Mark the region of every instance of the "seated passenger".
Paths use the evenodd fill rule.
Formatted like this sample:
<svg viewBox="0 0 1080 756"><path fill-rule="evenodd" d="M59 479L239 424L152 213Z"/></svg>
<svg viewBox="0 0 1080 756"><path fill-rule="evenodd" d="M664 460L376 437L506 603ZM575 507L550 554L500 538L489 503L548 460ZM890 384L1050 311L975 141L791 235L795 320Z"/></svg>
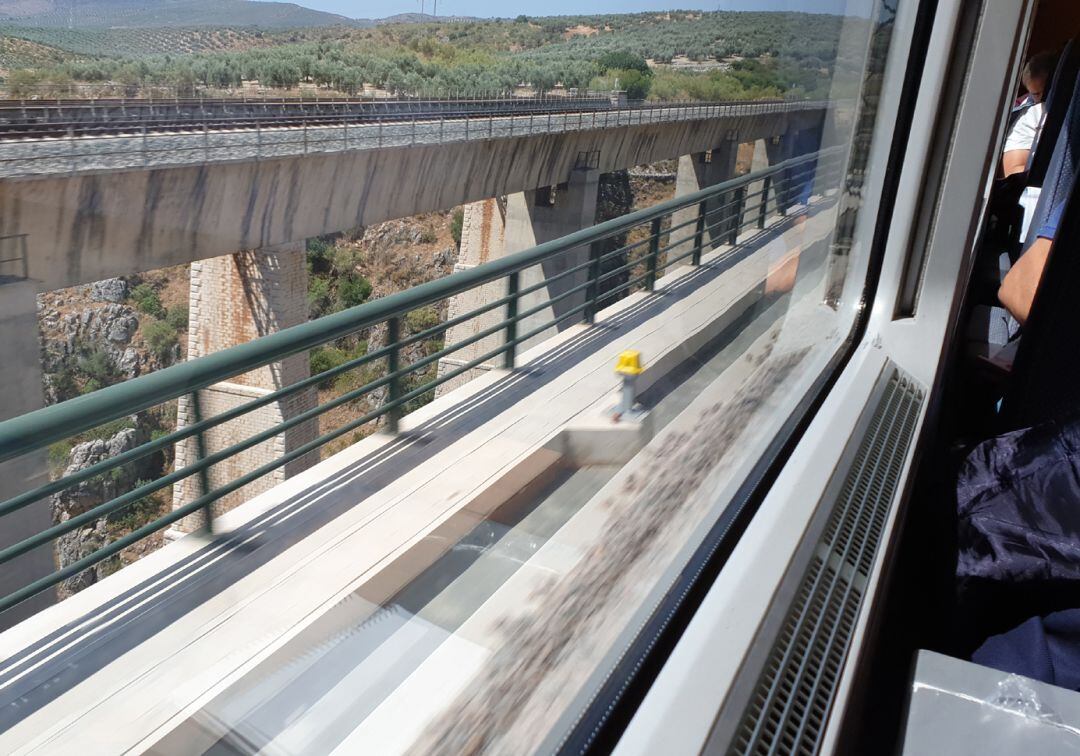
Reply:
<svg viewBox="0 0 1080 756"><path fill-rule="evenodd" d="M1024 110L1011 129L1003 148L1002 167L1004 176L1009 176L1026 170L1030 154L1036 143L1041 129L1044 113L1043 101L1046 89L1051 81L1055 64L1055 56L1050 53L1040 53L1029 60L1022 71L1022 82L1028 93L1016 110Z"/></svg>
<svg viewBox="0 0 1080 756"><path fill-rule="evenodd" d="M998 292L999 301L1020 324L1024 325L1030 313L1031 307L1043 273L1062 213L1063 205L1058 205L1051 213L1045 224L1039 230L1037 240L1025 251L1008 272Z"/></svg>

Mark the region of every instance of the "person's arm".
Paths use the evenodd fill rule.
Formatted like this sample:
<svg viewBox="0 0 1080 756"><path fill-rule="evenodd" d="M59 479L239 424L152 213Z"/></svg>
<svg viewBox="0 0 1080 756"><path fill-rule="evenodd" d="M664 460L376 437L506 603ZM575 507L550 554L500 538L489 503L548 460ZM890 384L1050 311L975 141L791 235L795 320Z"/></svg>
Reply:
<svg viewBox="0 0 1080 756"><path fill-rule="evenodd" d="M1053 241L1049 238L1039 237L1008 272L998 292L999 301L1022 326L1030 315L1033 301L1043 274Z"/></svg>

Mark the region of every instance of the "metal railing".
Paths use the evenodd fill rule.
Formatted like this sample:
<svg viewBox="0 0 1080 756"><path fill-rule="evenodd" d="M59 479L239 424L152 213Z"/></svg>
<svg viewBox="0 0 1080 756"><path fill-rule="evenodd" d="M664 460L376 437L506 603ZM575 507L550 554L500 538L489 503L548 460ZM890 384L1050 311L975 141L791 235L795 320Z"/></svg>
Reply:
<svg viewBox="0 0 1080 756"><path fill-rule="evenodd" d="M316 154L429 144L442 144L684 121L743 117L828 109L833 104L827 101L745 102L656 105L584 110L534 112L509 115L502 112L459 116L414 114L358 119L352 115L330 116L321 119L265 118L231 123L227 129L197 123L186 129L157 132L145 125L117 134L115 126L101 126L99 132L84 129L77 134L73 126L63 135L38 139L0 139L0 178L40 175L72 174L84 171L128 169L236 161L249 161Z"/></svg>
<svg viewBox="0 0 1080 756"><path fill-rule="evenodd" d="M653 292L660 274L678 264L701 265L703 253L723 245L736 245L742 232L765 228L770 218L839 186L842 148L813 153L571 234L566 237L227 349L8 420L0 423L0 463L184 396L198 397L198 390L385 323L386 345L212 417L195 417L195 422L0 503L0 520L36 502L111 474L116 469L190 439L200 440L211 429L348 373L372 377L367 382L223 449L202 453L194 463L170 471L0 551L0 565L76 530L118 513L164 488L192 476L203 476L200 495L54 572L0 599L0 612L111 557L144 538L201 511L212 529L211 504L274 470L383 418L392 432L407 405L477 367L500 359L506 368L515 368L519 346L570 319L591 324L601 308L632 291ZM215 465L345 404L373 396L373 391L385 395L377 407L212 490L205 472ZM420 331L405 332L409 313L502 279L506 295ZM502 311L504 316L458 341L403 365L402 358L409 346L443 338L450 328L484 316L483 324ZM498 345L415 386L408 379L437 365L440 360L491 337L501 340ZM576 254L562 271L525 286L521 273L567 254ZM555 304L558 312L537 324ZM557 283L558 295L548 288ZM374 378L370 370L382 366Z"/></svg>
<svg viewBox="0 0 1080 756"><path fill-rule="evenodd" d="M495 98L378 100L362 99L289 99L231 100L200 99L186 100L98 100L43 102L20 100L0 100L0 138L37 138L73 128L76 135L137 129L145 123L155 129L164 126L180 127L207 124L212 127L227 127L232 124L251 125L260 119L264 126L301 120L368 118L462 116L466 114L527 113L531 111L608 109L614 105L610 98L582 98L535 97L531 98Z"/></svg>

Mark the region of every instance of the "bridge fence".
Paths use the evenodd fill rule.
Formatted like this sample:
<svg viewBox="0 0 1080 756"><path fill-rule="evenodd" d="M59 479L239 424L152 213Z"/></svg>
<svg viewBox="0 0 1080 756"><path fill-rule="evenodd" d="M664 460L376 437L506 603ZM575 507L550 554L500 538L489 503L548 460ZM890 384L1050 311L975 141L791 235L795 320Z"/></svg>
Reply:
<svg viewBox="0 0 1080 756"><path fill-rule="evenodd" d="M0 462L11 460L215 384L372 327L386 325L387 338L384 346L232 409L198 421L0 503L0 519L41 500L111 474L119 468L159 452L266 405L349 373L376 377L279 424L106 501L0 551L0 565L82 527L125 512L149 496L189 476L204 475L210 467L330 411L379 392L380 405L276 459L202 494L193 500L0 599L0 612L101 562L190 515L203 512L212 532L212 505L226 495L288 463L380 420L391 433L408 405L477 366L499 358L508 370L519 366L518 346L559 323L593 323L598 311L629 292L652 292L661 273L679 264L702 265L702 254L727 244L732 249L706 264L722 264L727 257L756 243L754 237L738 242L743 231L765 229L774 208L781 217L813 194L819 198L839 185L845 153L842 148L830 148L593 226L539 246L236 346L87 394L0 423ZM505 282L505 296L434 325L412 329L408 314L500 279ZM497 310L506 316L460 341L402 365L403 349L414 344L442 339L449 328ZM441 359L493 335L502 336L501 345L417 385L415 375L431 372ZM587 248L587 257L536 283L522 284L525 270ZM578 301L547 322L534 326L535 316L560 301ZM690 220L673 223L675 213L686 208L697 209ZM524 298L537 291L549 297L540 305ZM599 243L614 239L618 247L607 252ZM519 327L532 317L527 332Z"/></svg>

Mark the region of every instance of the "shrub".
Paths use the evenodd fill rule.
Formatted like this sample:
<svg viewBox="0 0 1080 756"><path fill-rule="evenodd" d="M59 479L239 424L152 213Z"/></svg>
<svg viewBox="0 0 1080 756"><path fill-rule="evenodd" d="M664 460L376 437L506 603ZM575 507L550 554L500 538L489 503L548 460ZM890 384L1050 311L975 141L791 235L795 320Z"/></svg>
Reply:
<svg viewBox="0 0 1080 756"><path fill-rule="evenodd" d="M431 244L437 242L437 235L433 230L426 228L421 231L419 239L421 244Z"/></svg>
<svg viewBox="0 0 1080 756"><path fill-rule="evenodd" d="M337 294L339 304L342 309L356 306L366 301L372 293L372 285L368 279L355 274L343 277L338 283Z"/></svg>
<svg viewBox="0 0 1080 756"><path fill-rule="evenodd" d="M160 320L154 320L143 327L143 337L150 351L160 363L165 364L171 361L174 354L174 350L178 342L177 330L168 323Z"/></svg>
<svg viewBox="0 0 1080 756"><path fill-rule="evenodd" d="M183 306L176 306L168 310L165 320L165 322L178 331L187 330L189 323L189 315L188 308Z"/></svg>
<svg viewBox="0 0 1080 756"><path fill-rule="evenodd" d="M76 368L65 366L49 377L51 389L56 401L61 402L79 395L80 389Z"/></svg>
<svg viewBox="0 0 1080 756"><path fill-rule="evenodd" d="M450 230L452 238L456 246L460 249L463 227L464 211L462 208L454 209L451 219Z"/></svg>
<svg viewBox="0 0 1080 756"><path fill-rule="evenodd" d="M354 247L344 245L333 248L331 258L333 270L340 274L352 274L361 261L361 256L359 250Z"/></svg>
<svg viewBox="0 0 1080 756"><path fill-rule="evenodd" d="M652 76L643 74L636 70L619 70L610 72L609 75L615 75L618 79L618 86L626 92L626 95L629 100L644 100L648 95L652 85Z"/></svg>
<svg viewBox="0 0 1080 756"><path fill-rule="evenodd" d="M166 316L165 310L161 303L159 295L152 286L146 283L142 283L135 287L132 291L130 296L139 311L160 319Z"/></svg>
<svg viewBox="0 0 1080 756"><path fill-rule="evenodd" d="M311 277L308 290L309 314L311 318L315 318L320 317L329 311L333 302L329 279L325 277Z"/></svg>
<svg viewBox="0 0 1080 756"><path fill-rule="evenodd" d="M405 319L407 327L410 333L417 333L426 330L435 326L440 322L439 316L435 309L430 307L426 307L407 313Z"/></svg>
<svg viewBox="0 0 1080 756"><path fill-rule="evenodd" d="M68 466L72 444L70 440L63 440L52 443L48 448L48 460L50 468L53 472L54 476L58 477Z"/></svg>
<svg viewBox="0 0 1080 756"><path fill-rule="evenodd" d="M601 69L605 71L617 70L622 71L635 71L645 76L650 76L652 72L644 58L626 51L612 51L603 54L598 58L597 62Z"/></svg>
<svg viewBox="0 0 1080 756"><path fill-rule="evenodd" d="M344 364L349 358L345 351L336 347L320 347L312 350L309 357L309 367L311 376L317 375ZM324 388L331 386L335 378L332 377L319 383Z"/></svg>
<svg viewBox="0 0 1080 756"><path fill-rule="evenodd" d="M330 268L331 255L333 248L329 242L319 237L307 239L307 258L309 273L316 273L325 272Z"/></svg>
<svg viewBox="0 0 1080 756"><path fill-rule="evenodd" d="M120 380L121 376L111 356L102 347L94 347L83 350L77 362L77 369L83 378L83 393L88 393L112 384Z"/></svg>

